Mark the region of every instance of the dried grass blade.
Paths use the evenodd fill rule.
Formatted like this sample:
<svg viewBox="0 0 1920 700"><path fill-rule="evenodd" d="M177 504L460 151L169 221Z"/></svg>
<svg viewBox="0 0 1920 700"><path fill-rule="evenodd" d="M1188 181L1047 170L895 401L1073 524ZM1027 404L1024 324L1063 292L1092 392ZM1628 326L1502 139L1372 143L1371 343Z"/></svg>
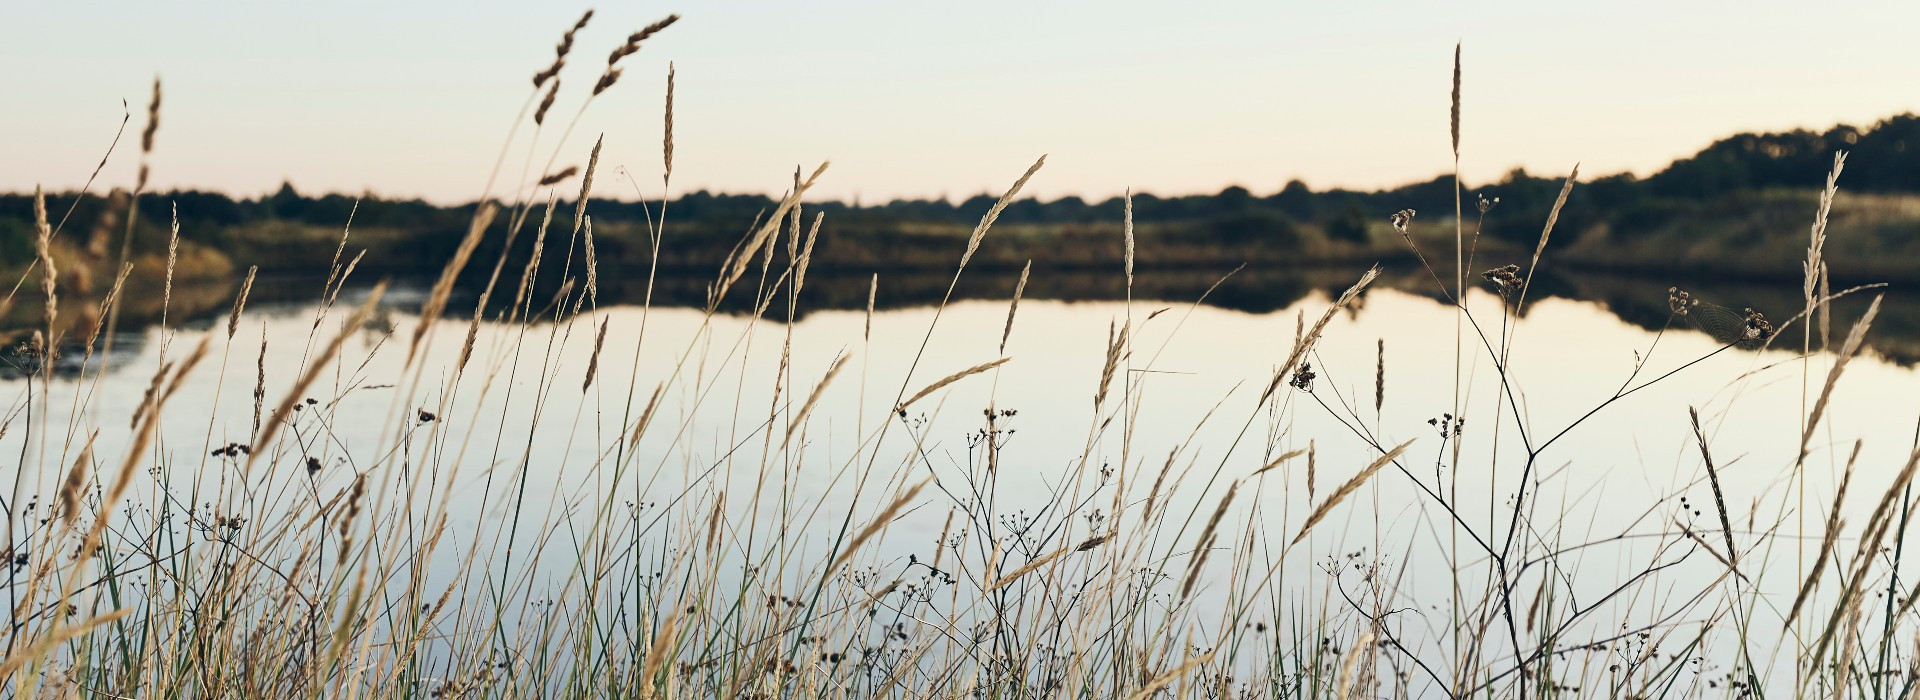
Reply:
<svg viewBox="0 0 1920 700"><path fill-rule="evenodd" d="M1002 358L966 369L943 378L927 386L896 407L895 412L904 413L907 408L919 400L947 386L970 376L981 373L999 366L1009 361L1011 357Z"/></svg>
<svg viewBox="0 0 1920 700"><path fill-rule="evenodd" d="M848 355L842 355L835 360L821 380L816 385L798 412L795 413L787 429L781 447L782 451L786 448L794 435L822 396L825 390L845 365L848 359Z"/></svg>
<svg viewBox="0 0 1920 700"><path fill-rule="evenodd" d="M1409 440L1388 451L1333 492L1311 513L1295 537L1289 542L1289 546L1299 542L1342 501L1354 492L1384 466L1394 460L1415 441Z"/></svg>

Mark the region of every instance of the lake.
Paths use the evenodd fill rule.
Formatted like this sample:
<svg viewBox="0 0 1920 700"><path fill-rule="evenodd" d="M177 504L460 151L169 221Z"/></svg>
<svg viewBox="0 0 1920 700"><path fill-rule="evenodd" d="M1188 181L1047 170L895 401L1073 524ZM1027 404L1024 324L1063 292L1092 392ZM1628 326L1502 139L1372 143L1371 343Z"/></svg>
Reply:
<svg viewBox="0 0 1920 700"><path fill-rule="evenodd" d="M846 530L872 519L901 488L934 477L860 562L883 578L935 558L955 512L988 498L1009 534L1043 522L1054 546L1093 539L1118 503L1135 515L1151 501L1189 524L1166 536L1192 542L1232 484L1221 548L1266 565L1286 550L1282 597L1349 615L1334 591L1392 601L1402 644L1444 644L1457 627L1446 612L1452 575L1484 588L1483 561L1459 526L1499 541L1525 483L1522 551L1561 553L1522 581L1529 600L1548 569L1575 606L1610 606L1577 630L1602 639L1614 622L1672 632L1757 589L1775 625L1800 584L1793 566L1816 550L1839 475L1860 440L1845 521L1857 529L1906 461L1920 423L1911 308L1889 301L1835 388L1798 474L1802 422L1835 360L1831 352L1800 359L1797 324L1770 350L1729 349L1667 312L1669 281L1572 275L1543 281L1519 319L1483 284L1468 295L1468 323L1420 270L1393 270L1330 321L1307 359L1314 377L1259 399L1299 335L1362 270L1233 274L1197 304L1226 271L1142 274L1130 302L1119 274L1036 272L1008 327L1015 272L967 273L953 304L935 309L951 277L880 274L871 314L866 275L810 279L791 321L784 296L756 320L736 304L713 316L696 307L706 279L666 279L651 310L635 304L644 280L618 279L564 321L536 294L533 323L481 322L468 368L457 373L476 291L463 289L408 362L424 286L398 284L306 391L276 445L248 471L248 456L210 453L253 438L257 371L268 415L370 290L351 283L324 313L317 283L263 281L228 339L225 293L177 315L171 328L144 320L119 338L107 372L79 374L70 350L47 398L16 371L0 382L13 428L0 435L0 454L26 455L31 466L14 493L50 495L93 426L103 470L119 463L156 370L211 337L207 356L165 404L149 471L129 494L143 508L164 498L262 522L327 503L368 472L378 511L427 532L430 522L395 515L411 490L422 513L445 507L448 554L426 565L434 580L501 574L510 559L490 544L475 559L456 556L481 541L539 552L531 589L562 585L598 515L611 511L652 532L709 528L716 500L730 529L780 529L800 562L828 556ZM1799 309L1797 284L1683 286L1725 306L1762 308L1777 325ZM1296 550L1283 549L1328 492L1404 441L1409 449L1317 524ZM1724 578L1719 514L1688 408L1697 409L1744 569L1737 591ZM1219 607L1234 584L1224 553L1199 586ZM897 402L942 378L1003 357L1007 363L957 380L897 412ZM1830 334L1838 347L1872 290L1838 303ZM1131 328L1097 412L1111 341L1119 328ZM652 419L636 444L623 439L652 402ZM1314 471L1302 455L1261 471L1275 456L1312 446ZM1505 384L1493 354L1507 336ZM806 407L838 357L846 364ZM1792 649L1760 649L1758 657L1791 660Z"/></svg>

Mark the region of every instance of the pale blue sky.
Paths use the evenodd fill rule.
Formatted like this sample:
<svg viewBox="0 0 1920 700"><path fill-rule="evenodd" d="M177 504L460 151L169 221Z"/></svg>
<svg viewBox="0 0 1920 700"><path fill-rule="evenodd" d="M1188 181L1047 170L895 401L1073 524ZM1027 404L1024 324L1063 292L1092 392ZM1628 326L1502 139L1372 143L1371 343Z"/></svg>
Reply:
<svg viewBox="0 0 1920 700"><path fill-rule="evenodd" d="M594 105L561 155L561 163L582 162L595 134L607 133L606 166L626 165L657 195L662 94L667 60L679 66L675 190L779 191L795 164L834 161L818 192L829 197L961 196L1002 188L1041 152L1052 156L1031 190L1041 196L1212 192L1232 183L1269 193L1294 177L1316 186L1372 187L1426 178L1449 167L1446 117L1452 44L1466 43L1464 166L1469 178L1493 178L1518 165L1540 173L1650 171L1731 131L1864 122L1920 107L1920 2L1312 2L792 2L716 0L705 2L604 4L579 39L553 123L571 117L612 47L627 33L671 11L685 18L625 62L627 77ZM372 192L453 201L477 197L510 121L561 32L587 5L546 2L213 2L186 3L6 3L0 15L0 190L78 187L99 158L128 99L136 118L102 183L129 185L149 79L162 75L167 94L154 164L155 184L260 194L287 178L304 191ZM631 195L631 186L603 181L600 192ZM549 129L535 159L545 161L557 129ZM526 150L516 147L507 171L516 175Z"/></svg>

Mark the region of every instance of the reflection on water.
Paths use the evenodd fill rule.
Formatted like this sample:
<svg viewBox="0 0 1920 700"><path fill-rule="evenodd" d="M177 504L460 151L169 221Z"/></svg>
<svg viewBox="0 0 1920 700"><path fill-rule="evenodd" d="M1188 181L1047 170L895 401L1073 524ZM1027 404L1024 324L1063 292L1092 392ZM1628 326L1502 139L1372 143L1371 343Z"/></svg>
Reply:
<svg viewBox="0 0 1920 700"><path fill-rule="evenodd" d="M1798 283L1678 279L1546 271L1536 276L1529 289L1531 299L1565 299L1592 303L1632 325L1656 331L1671 323L1667 290L1677 286L1699 299L1736 310L1752 307L1777 323L1799 314L1804 304ZM1345 268L1143 271L1134 278L1133 298L1201 302L1208 306L1257 314L1288 309L1315 292L1334 295L1352 283L1353 271ZM870 296L880 311L936 305L952 285L954 300L1004 300L1020 278L1018 269L973 269L956 282L950 274L919 272L880 275L821 273L810 274L795 317L823 311L866 309ZM1024 294L1029 300L1112 301L1127 297L1126 279L1107 270L1066 269L1034 272ZM1874 352L1903 366L1920 362L1920 301L1889 295L1874 329ZM190 326L227 316L238 284L230 281L176 284L168 317ZM0 371L17 377L23 365L38 366L22 354L34 331L43 329L39 301L24 296L0 325ZM651 298L655 307L704 307L710 276L665 272L652 283ZM273 306L312 303L323 281L316 277L261 278L250 291L250 304ZM91 332L98 310L84 302L78 310L64 310L57 330L65 341L54 372L71 374L80 364L72 355L84 350L79 338ZM1439 283L1422 267L1388 267L1370 290L1393 289L1447 303ZM150 295L132 295L120 318L121 342L142 343L145 329L161 321L160 299ZM638 305L649 297L648 281L644 275L610 275L599 282L601 304ZM382 313L417 308L431 279L398 280ZM1852 293L1833 304L1836 317L1855 318L1883 287ZM470 317L479 289L456 289L446 317ZM751 313L754 296L736 293L722 304L722 313ZM536 299L548 298L557 290L542 286L529 293ZM1781 340L1780 347L1799 347L1798 331ZM1819 319L1815 319L1812 344L1820 348ZM508 302L498 299L489 313L500 314ZM1355 307L1364 309L1366 294Z"/></svg>

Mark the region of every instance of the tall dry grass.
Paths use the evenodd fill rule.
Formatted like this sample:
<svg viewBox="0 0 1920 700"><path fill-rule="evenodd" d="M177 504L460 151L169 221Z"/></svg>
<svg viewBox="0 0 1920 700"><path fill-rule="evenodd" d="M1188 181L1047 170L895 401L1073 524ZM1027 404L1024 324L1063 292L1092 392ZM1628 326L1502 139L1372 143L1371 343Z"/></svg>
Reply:
<svg viewBox="0 0 1920 700"><path fill-rule="evenodd" d="M1810 327L1833 307L1821 251L1842 162L1837 156L1810 236L1802 312L1776 328L1749 315L1750 337L1649 370L1662 330L1614 391L1572 422L1546 426L1527 413L1514 329L1578 171L1568 177L1528 264L1494 269L1491 303L1469 303L1468 237L1456 208L1456 270L1427 269L1457 326L1453 411L1412 429L1388 423L1386 339L1377 339L1371 408L1337 389L1319 348L1337 315L1362 303L1378 270L1361 273L1283 348L1246 348L1276 363L1258 394L1231 394L1197 417L1187 438L1150 446L1135 428L1162 350L1139 340L1164 310L1133 316L1134 247L1130 200L1124 216L1126 311L1108 330L1093 386L1058 386L1092 396L1085 447L1045 493L1004 484L1018 414L988 401L957 465L936 466L928 449L955 384L992 384L1018 360L1018 317L1031 263L1011 291L1004 326L970 329L999 351L931 382L916 375L968 263L1045 159L1021 172L968 238L892 402L868 416L864 399L880 276L872 278L864 327L824 369L793 366L793 330L822 218L803 215L823 163L747 229L714 278L692 338L650 338L652 268L633 347L612 346L597 293L601 271L588 207L601 151L597 140L583 170L553 168L572 128L539 141L586 13L567 31L510 130L467 235L416 313L383 328L382 282L344 312L333 308L357 268L344 227L306 338L244 335L251 269L221 331L161 323L162 348L179 336L194 349L151 366L151 387L124 429L101 404L113 323L83 340L55 334L60 288L49 248L57 230L36 207L46 331L25 358L0 433L22 444L7 501L9 634L0 655L0 693L10 697L1427 697L1911 695L1917 679L1912 592L1901 571L1919 449L1881 490L1862 529L1840 515L1856 475L1851 457L1831 497L1813 491L1804 468L1844 369L1865 348L1877 301L1830 357L1814 352ZM1723 492L1724 450L1696 412L1690 424L1716 517L1596 533L1540 502L1562 439L1644 389L1800 322L1802 382L1822 388L1802 414L1794 485L1742 525ZM213 425L182 425L171 408L196 371L225 373L234 353L255 363L246 439L215 448ZM1398 557L1377 534L1364 554L1328 551L1342 513L1381 525L1385 480L1403 485L1424 518ZM453 360L430 350L464 272L485 237L504 239ZM768 406L726 400L723 376L746 376L760 324L783 331ZM850 451L807 449L856 353L860 387ZM541 426L618 416L618 430L594 431L589 465L535 449ZM492 188L530 108L534 125L523 167L544 174L496 203ZM641 45L679 19L671 15L620 42L580 109L616 83ZM544 259L556 192L581 173L564 260ZM697 415L726 415L732 449L716 460L688 435ZM584 468L590 488L561 504L538 501L529 483ZM513 245L530 224L534 243L508 304L492 302ZM1489 368L1494 410L1466 429L1470 366ZM672 186L674 73L668 66L659 199ZM1635 541L1622 572L1581 568L1577 552ZM1296 435L1282 416L1324 411L1347 432ZM1810 499L1832 505L1806 541L1784 530ZM156 80L133 198L143 192L161 104ZM1461 52L1455 47L1450 132L1457 169L1461 150ZM349 393L378 385L391 391L385 411L341 410ZM1367 448L1365 464L1324 463L1315 446L1344 441ZM722 299L753 294L744 332L716 322ZM1488 499L1462 493L1457 474L1470 468L1495 475ZM362 375L398 338L407 348L393 376ZM932 542L899 523L916 510L945 517ZM593 349L584 368L556 360L577 329ZM338 440L343 420L379 426L373 445ZM1665 572L1698 557L1719 563L1711 576L1689 580ZM624 351L632 364L625 390L597 380ZM665 210L651 214L646 246L672 246ZM1238 432L1226 445L1195 441L1216 417ZM294 377L268 376L269 352L301 358ZM643 345L679 341L664 364L641 366ZM474 530L451 524L463 508L493 515ZM79 350L78 371L54 373L56 354ZM829 502L806 484L829 482L851 497ZM100 306L116 310L126 267ZM1553 338L1534 338L1523 352L1552 352ZM53 401L68 402L64 425L51 424ZM181 433L202 430L198 453ZM541 143L554 154L533 170Z"/></svg>

